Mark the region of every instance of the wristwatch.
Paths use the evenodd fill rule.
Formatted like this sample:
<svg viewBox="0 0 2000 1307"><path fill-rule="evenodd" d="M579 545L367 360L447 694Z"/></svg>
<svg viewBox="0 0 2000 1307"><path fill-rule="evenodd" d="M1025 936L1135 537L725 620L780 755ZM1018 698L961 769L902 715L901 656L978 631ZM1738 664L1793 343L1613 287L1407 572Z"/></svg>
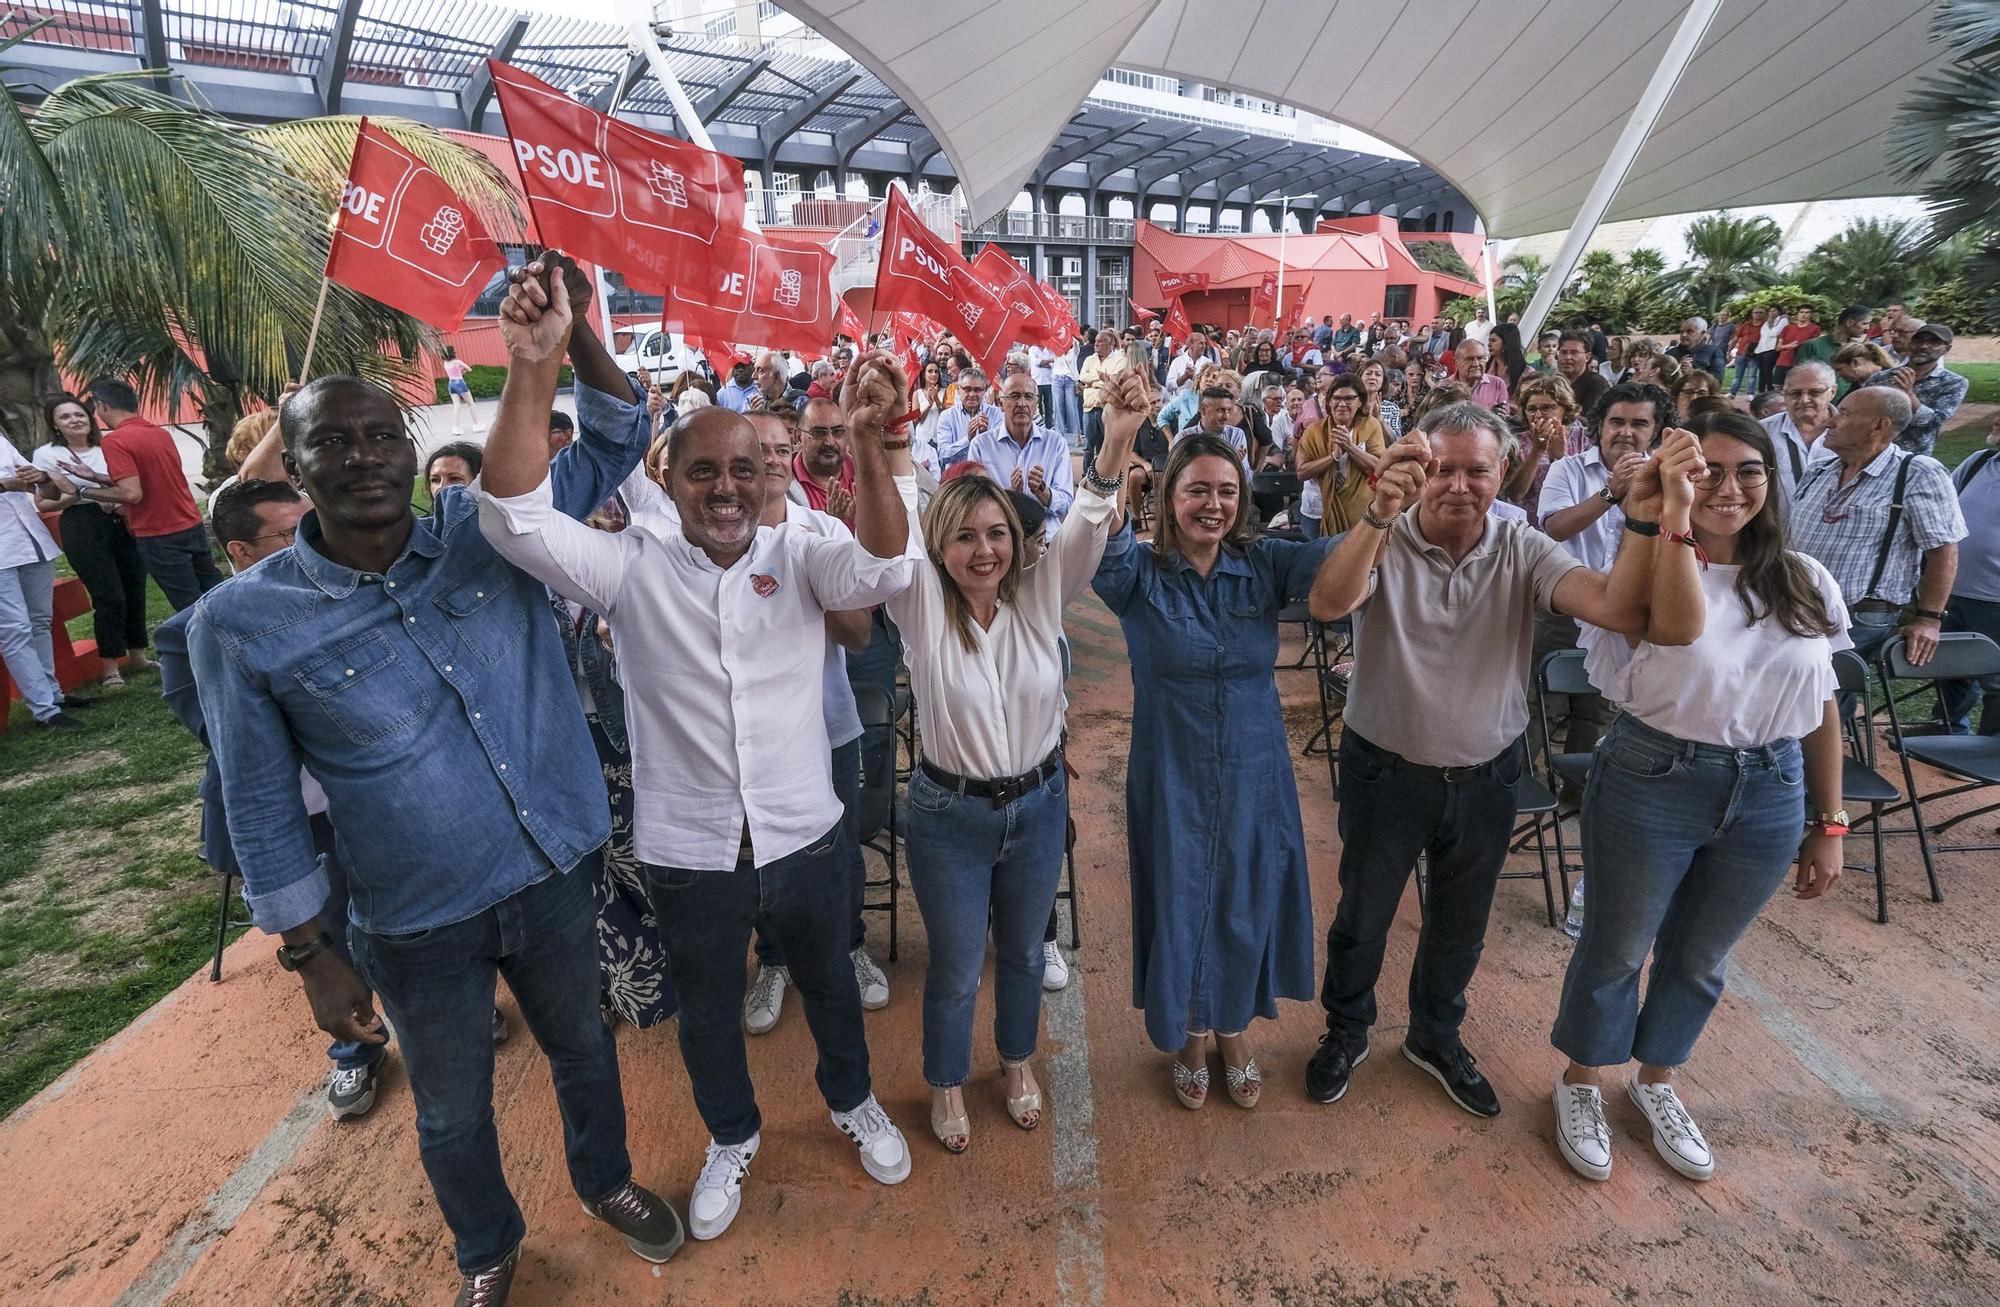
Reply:
<svg viewBox="0 0 2000 1307"><path fill-rule="evenodd" d="M1614 494L1608 485L1598 492L1598 497L1602 499L1607 505L1616 506L1620 501L1620 496Z"/></svg>
<svg viewBox="0 0 2000 1307"><path fill-rule="evenodd" d="M1849 815L1845 809L1838 809L1830 813L1820 813L1808 824L1809 828L1816 828L1823 834L1831 836L1849 834Z"/></svg>
<svg viewBox="0 0 2000 1307"><path fill-rule="evenodd" d="M1916 617L1942 622L1946 615L1944 611L1928 609L1918 606L1913 606L1911 610Z"/></svg>
<svg viewBox="0 0 2000 1307"><path fill-rule="evenodd" d="M284 945L276 949L277 959L281 967L287 971L296 972L307 962L333 945L333 940L330 934L323 930L314 939L297 946Z"/></svg>

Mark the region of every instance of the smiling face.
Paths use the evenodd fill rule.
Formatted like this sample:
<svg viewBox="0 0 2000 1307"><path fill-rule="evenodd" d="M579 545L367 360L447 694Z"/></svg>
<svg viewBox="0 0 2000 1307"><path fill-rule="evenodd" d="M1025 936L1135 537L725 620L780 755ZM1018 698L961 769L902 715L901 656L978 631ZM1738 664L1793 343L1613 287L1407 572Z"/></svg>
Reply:
<svg viewBox="0 0 2000 1307"><path fill-rule="evenodd" d="M1437 465L1426 481L1420 497L1421 525L1431 525L1446 530L1462 530L1483 519L1502 486L1506 468L1497 436L1481 428L1461 431L1436 430L1427 436Z"/></svg>
<svg viewBox="0 0 2000 1307"><path fill-rule="evenodd" d="M977 607L984 607L997 599L1002 581L1010 570L1014 556L1013 533L999 504L990 497L980 497L943 543L942 566L968 602Z"/></svg>
<svg viewBox="0 0 2000 1307"><path fill-rule="evenodd" d="M1204 454L1190 461L1174 484L1170 499L1179 545L1184 553L1203 554L1217 550L1238 519L1243 500L1242 467L1237 461Z"/></svg>
<svg viewBox="0 0 2000 1307"><path fill-rule="evenodd" d="M1712 486L1696 481L1690 522L1700 533L1718 536L1735 536L1762 511L1769 491L1769 470L1755 447L1724 433L1712 433L1702 440L1702 450L1707 463L1707 479L1717 481ZM1752 484L1743 484L1747 477Z"/></svg>
<svg viewBox="0 0 2000 1307"><path fill-rule="evenodd" d="M726 565L748 549L764 507L767 491L766 474L755 428L739 414L717 407L700 408L676 423L668 450L667 489L681 517L683 535L720 565Z"/></svg>
<svg viewBox="0 0 2000 1307"><path fill-rule="evenodd" d="M51 414L55 428L65 443L74 448L80 448L88 443L92 425L90 415L79 403L67 401L54 406Z"/></svg>
<svg viewBox="0 0 2000 1307"><path fill-rule="evenodd" d="M986 378L975 375L961 375L957 382L960 405L963 411L968 414L975 414L980 411L985 401L988 388Z"/></svg>
<svg viewBox="0 0 2000 1307"><path fill-rule="evenodd" d="M1649 448L1655 435L1656 412L1652 404L1641 402L1624 402L1610 405L1600 426L1600 447L1602 460L1609 467L1627 454L1641 452Z"/></svg>
<svg viewBox="0 0 2000 1307"><path fill-rule="evenodd" d="M351 379L334 378L310 384L282 406L286 467L315 506L321 524L331 532L370 532L385 529L411 514L410 496L418 468L416 445L407 434L401 409L387 390Z"/></svg>

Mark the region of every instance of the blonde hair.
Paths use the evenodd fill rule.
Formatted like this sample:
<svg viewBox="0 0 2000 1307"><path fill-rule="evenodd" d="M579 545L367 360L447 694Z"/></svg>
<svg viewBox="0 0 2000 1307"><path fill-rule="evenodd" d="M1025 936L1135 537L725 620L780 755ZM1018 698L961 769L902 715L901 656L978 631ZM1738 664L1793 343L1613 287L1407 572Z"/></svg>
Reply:
<svg viewBox="0 0 2000 1307"><path fill-rule="evenodd" d="M644 465L648 478L658 484L665 486L664 472L670 442L671 426L654 437L644 457Z"/></svg>
<svg viewBox="0 0 2000 1307"><path fill-rule="evenodd" d="M238 468L262 439L278 422L278 410L265 409L243 416L233 427L224 451L224 458L232 468Z"/></svg>
<svg viewBox="0 0 2000 1307"><path fill-rule="evenodd" d="M998 505L1013 543L1009 565L999 584L999 599L1006 603L1016 599L1025 562L1022 523L1006 491L992 478L975 473L952 477L938 488L922 521L925 549L938 574L946 613L966 652L976 651L977 643L971 610L956 582L944 565L944 549L951 536L958 531L976 506L987 501Z"/></svg>

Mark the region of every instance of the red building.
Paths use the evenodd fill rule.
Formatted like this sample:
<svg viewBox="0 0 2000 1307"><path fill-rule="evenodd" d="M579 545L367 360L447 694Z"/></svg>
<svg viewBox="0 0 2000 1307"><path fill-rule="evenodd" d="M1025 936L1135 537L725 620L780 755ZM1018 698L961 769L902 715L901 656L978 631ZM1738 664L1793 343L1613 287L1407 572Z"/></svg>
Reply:
<svg viewBox="0 0 2000 1307"><path fill-rule="evenodd" d="M1421 322L1429 320L1446 301L1462 296L1484 296L1484 284L1437 268L1462 266L1476 274L1482 241L1476 235L1398 231L1395 218L1368 216L1320 220L1314 233L1283 236L1283 317L1290 323L1301 305L1308 320L1345 313L1364 320L1372 314ZM1269 310L1261 310L1252 324L1252 296L1267 274L1279 270L1280 235L1183 235L1142 220L1136 225L1132 297L1143 306L1164 306L1158 280L1162 274L1208 273L1208 289L1185 296L1184 305L1190 320L1230 328L1271 325Z"/></svg>

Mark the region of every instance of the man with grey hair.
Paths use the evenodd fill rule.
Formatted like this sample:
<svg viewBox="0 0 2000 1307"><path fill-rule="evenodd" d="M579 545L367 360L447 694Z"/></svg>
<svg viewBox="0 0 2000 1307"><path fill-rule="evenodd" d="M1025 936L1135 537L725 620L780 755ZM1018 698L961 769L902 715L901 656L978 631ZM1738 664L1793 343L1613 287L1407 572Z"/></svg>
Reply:
<svg viewBox="0 0 2000 1307"><path fill-rule="evenodd" d="M1653 573L1662 531L1686 531L1687 474L1699 463L1699 449L1685 433L1670 436L1625 498L1625 540L1609 573L1593 570L1525 522L1488 515L1516 452L1513 432L1491 409L1464 401L1440 407L1386 453L1363 520L1338 543L1308 597L1313 618L1328 621L1354 614L1355 659L1339 753L1340 902L1330 933L1322 999L1329 1027L1306 1070L1307 1093L1327 1104L1344 1095L1351 1070L1366 1059L1388 933L1419 854L1428 857L1428 890L1411 982L1406 1057L1438 1080L1455 1103L1478 1116L1494 1116L1501 1104L1459 1039L1467 987L1479 961L1493 896L1516 820L1515 785L1526 772L1527 685L1536 611L1552 609L1611 632L1646 635L1660 643L1687 643L1699 631L1699 580L1694 568L1662 568L1657 594ZM1685 494L1663 529L1661 479L1678 469Z"/></svg>
<svg viewBox="0 0 2000 1307"><path fill-rule="evenodd" d="M1934 654L1946 604L1957 572L1958 543L1968 532L1950 476L1936 459L1907 451L1896 438L1910 422L1913 406L1907 393L1893 386L1864 386L1848 394L1822 441L1829 453L1810 463L1792 496L1788 514L1790 546L1823 562L1839 584L1851 617L1849 636L1856 652L1871 662L1894 636L1905 638L1911 663L1922 666ZM1905 606L1910 606L1911 621L1900 623Z"/></svg>
<svg viewBox="0 0 2000 1307"><path fill-rule="evenodd" d="M1833 457L1821 439L1832 424L1837 377L1828 363L1811 361L1794 365L1787 373L1783 393L1786 409L1761 421L1770 436L1779 462L1775 472L1784 495L1788 498L1794 493L1808 466L1822 457Z"/></svg>
<svg viewBox="0 0 2000 1307"><path fill-rule="evenodd" d="M991 383L985 372L975 366L959 370L955 378L957 401L940 416L934 437L941 472L966 459L971 442L987 432L1000 430L1004 423L1004 416L998 406L987 401Z"/></svg>
<svg viewBox="0 0 2000 1307"><path fill-rule="evenodd" d="M1684 367L1705 371L1719 377L1724 365L1724 356L1711 339L1707 319L1698 315L1686 319L1681 323L1678 341L1667 349L1666 354L1680 361Z"/></svg>

